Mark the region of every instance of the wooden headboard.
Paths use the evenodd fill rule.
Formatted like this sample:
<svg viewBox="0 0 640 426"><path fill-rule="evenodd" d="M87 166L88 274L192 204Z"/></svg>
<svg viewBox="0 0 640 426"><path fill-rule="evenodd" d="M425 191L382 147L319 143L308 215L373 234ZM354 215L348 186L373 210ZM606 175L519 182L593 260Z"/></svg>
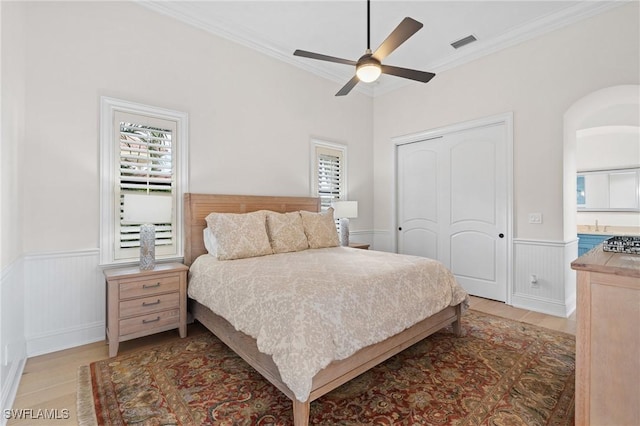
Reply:
<svg viewBox="0 0 640 426"><path fill-rule="evenodd" d="M185 219L184 226L185 237L184 258L184 264L188 266L199 256L206 253L203 237L203 230L207 225L205 219L210 212L228 213L244 213L261 210L269 210L283 213L302 210L320 212L320 199L315 197L292 197L270 196L226 195L202 194L186 193L184 199L184 215Z"/></svg>

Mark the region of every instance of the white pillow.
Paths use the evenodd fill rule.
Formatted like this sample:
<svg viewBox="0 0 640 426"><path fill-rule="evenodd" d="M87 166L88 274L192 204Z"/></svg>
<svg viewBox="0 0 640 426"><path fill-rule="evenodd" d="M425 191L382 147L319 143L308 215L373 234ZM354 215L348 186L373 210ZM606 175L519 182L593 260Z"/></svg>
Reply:
<svg viewBox="0 0 640 426"><path fill-rule="evenodd" d="M208 226L203 230L203 234L204 244L206 249L209 254L217 257L217 241L210 228Z"/></svg>

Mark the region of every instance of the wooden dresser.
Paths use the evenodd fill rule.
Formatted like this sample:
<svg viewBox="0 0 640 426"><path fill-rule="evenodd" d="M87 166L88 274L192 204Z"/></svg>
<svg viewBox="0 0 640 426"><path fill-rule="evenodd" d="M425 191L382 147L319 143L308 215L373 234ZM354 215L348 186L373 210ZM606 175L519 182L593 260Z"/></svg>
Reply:
<svg viewBox="0 0 640 426"><path fill-rule="evenodd" d="M181 337L185 337L187 326L186 292L188 267L179 263L168 263L166 264L157 264L154 270L141 270L137 267L131 267L108 269L104 271L106 280L107 326L106 333L109 344L109 357L117 355L119 342L140 337L159 332L177 328Z"/></svg>
<svg viewBox="0 0 640 426"><path fill-rule="evenodd" d="M605 252L600 245L574 261L571 266L577 271L576 396L576 425L637 425L640 420L640 255Z"/></svg>

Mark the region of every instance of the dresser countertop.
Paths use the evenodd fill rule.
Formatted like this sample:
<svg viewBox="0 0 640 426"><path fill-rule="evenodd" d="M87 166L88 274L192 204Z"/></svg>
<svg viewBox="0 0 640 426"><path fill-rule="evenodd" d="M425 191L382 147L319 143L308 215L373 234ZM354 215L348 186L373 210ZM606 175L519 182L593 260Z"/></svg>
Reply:
<svg viewBox="0 0 640 426"><path fill-rule="evenodd" d="M593 272L605 273L631 277L635 277L640 278L640 255L609 252L603 251L602 244L583 255L571 263L572 269ZM638 287L640 287L640 281L638 281Z"/></svg>

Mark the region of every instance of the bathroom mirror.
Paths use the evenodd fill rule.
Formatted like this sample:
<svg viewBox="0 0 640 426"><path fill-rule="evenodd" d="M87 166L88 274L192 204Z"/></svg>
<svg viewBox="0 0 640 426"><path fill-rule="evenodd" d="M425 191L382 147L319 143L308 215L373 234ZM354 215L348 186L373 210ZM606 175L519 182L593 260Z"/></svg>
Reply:
<svg viewBox="0 0 640 426"><path fill-rule="evenodd" d="M640 211L640 168L627 168L625 169L579 171L577 174L577 203L578 211Z"/></svg>

